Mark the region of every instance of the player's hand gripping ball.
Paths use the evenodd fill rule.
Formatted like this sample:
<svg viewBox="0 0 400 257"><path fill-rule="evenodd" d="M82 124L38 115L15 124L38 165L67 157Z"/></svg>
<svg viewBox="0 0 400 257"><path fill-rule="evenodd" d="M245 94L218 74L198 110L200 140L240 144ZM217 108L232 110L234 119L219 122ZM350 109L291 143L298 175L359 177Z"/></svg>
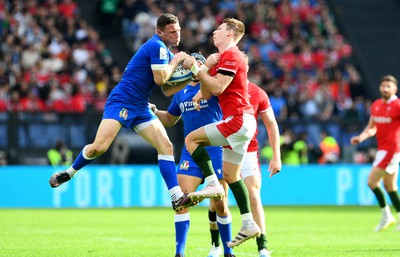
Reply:
<svg viewBox="0 0 400 257"><path fill-rule="evenodd" d="M174 71L171 76L167 84L171 86L175 86L180 83L185 81L189 81L190 80L192 76L192 72L190 70L186 69L180 64L179 64Z"/></svg>

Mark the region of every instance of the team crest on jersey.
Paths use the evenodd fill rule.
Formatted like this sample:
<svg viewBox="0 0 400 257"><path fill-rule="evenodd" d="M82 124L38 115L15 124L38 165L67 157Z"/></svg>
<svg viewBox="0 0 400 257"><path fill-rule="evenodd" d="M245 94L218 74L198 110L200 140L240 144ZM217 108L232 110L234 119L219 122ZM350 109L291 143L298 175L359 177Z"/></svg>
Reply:
<svg viewBox="0 0 400 257"><path fill-rule="evenodd" d="M122 109L119 113L119 117L124 118L122 119L127 120L128 114L128 110L124 108L122 108Z"/></svg>
<svg viewBox="0 0 400 257"><path fill-rule="evenodd" d="M181 165L180 166L180 170L188 170L189 168L189 161L182 161Z"/></svg>
<svg viewBox="0 0 400 257"><path fill-rule="evenodd" d="M162 60L167 60L168 58L167 49L163 48L160 48L159 54L160 56L158 57Z"/></svg>

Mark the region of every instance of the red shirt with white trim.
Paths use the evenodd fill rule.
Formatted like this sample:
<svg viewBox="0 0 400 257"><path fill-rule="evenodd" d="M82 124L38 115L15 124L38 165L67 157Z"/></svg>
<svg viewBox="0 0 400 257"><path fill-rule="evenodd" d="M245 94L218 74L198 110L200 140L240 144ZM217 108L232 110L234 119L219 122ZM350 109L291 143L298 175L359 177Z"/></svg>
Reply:
<svg viewBox="0 0 400 257"><path fill-rule="evenodd" d="M230 76L233 76L233 79L227 87L218 97L219 102L223 113L223 120L230 116L240 115L244 113L253 114L253 109L249 101L248 89L247 86L247 67L243 53L235 46L229 48L221 54L220 60L215 67L210 70L210 75L214 76L218 73Z"/></svg>
<svg viewBox="0 0 400 257"><path fill-rule="evenodd" d="M371 116L377 128L376 137L378 150L385 150L389 152L400 152L400 99L395 96L386 102L381 99L375 100L371 107Z"/></svg>

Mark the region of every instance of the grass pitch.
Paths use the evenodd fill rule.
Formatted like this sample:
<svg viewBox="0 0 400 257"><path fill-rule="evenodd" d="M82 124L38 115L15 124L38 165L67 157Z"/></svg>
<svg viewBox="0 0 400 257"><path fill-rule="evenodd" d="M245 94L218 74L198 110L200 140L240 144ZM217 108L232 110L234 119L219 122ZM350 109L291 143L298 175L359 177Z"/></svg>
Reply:
<svg viewBox="0 0 400 257"><path fill-rule="evenodd" d="M31 257L63 256L80 257L86 256L105 257L123 256L138 257L173 257L175 253L175 245L173 211L169 208L129 208L127 209L0 209L0 256ZM313 257L348 256L400 256L400 232L394 231L394 225L383 232L372 232L380 217L379 207L333 207L329 206L297 207L265 207L266 214L268 245L273 257L288 256L309 256ZM186 250L186 257L207 257L210 246L207 209L203 207L191 208L191 225ZM251 239L233 250L236 256L258 257L255 240ZM233 236L237 233L241 223L238 208L230 208L233 215Z"/></svg>

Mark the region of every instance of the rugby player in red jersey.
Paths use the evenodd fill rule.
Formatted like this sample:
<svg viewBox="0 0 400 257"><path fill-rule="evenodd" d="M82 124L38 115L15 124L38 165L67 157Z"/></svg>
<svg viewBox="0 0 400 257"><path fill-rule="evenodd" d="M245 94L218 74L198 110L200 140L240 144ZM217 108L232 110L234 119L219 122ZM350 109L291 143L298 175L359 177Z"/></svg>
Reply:
<svg viewBox="0 0 400 257"><path fill-rule="evenodd" d="M234 18L226 18L213 33L214 44L218 49L218 54L213 54L208 58L218 58L218 62L209 71L199 68L193 57L183 62L183 67L191 69L201 82L201 89L199 94L194 97L194 101L198 103L202 98L207 99L212 95L217 95L223 114L223 121L210 124L193 131L186 137L185 142L187 149L203 172L206 184L202 190L188 194L192 201L199 201L205 198L224 197L224 192L212 168L210 158L203 147L210 145L219 145L224 147L223 158L223 171L224 179L228 184L234 195L242 217L242 226L240 231L234 239L228 243L228 247L233 247L253 237L260 235L260 229L254 220L251 212L248 192L244 183L240 176L241 165L248 146L256 130L257 123L254 117L254 112L249 100L247 81L247 66L243 54L237 46L244 33L244 23Z"/></svg>
<svg viewBox="0 0 400 257"><path fill-rule="evenodd" d="M400 100L396 95L398 89L397 84L397 79L391 75L386 75L381 80L379 90L380 90L381 98L373 102L370 112L370 119L365 129L357 136L351 138L350 141L353 144L358 144L370 137L376 135L377 147L377 151L368 180L368 185L375 195L380 207L382 211L382 217L380 223L376 226L375 231L381 231L395 223L395 219L391 213L390 208L386 202L384 194L379 184L383 180L384 187L389 196L394 207L400 219L400 200L398 194L398 189L397 182L400 158ZM395 228L400 231L400 224Z"/></svg>

